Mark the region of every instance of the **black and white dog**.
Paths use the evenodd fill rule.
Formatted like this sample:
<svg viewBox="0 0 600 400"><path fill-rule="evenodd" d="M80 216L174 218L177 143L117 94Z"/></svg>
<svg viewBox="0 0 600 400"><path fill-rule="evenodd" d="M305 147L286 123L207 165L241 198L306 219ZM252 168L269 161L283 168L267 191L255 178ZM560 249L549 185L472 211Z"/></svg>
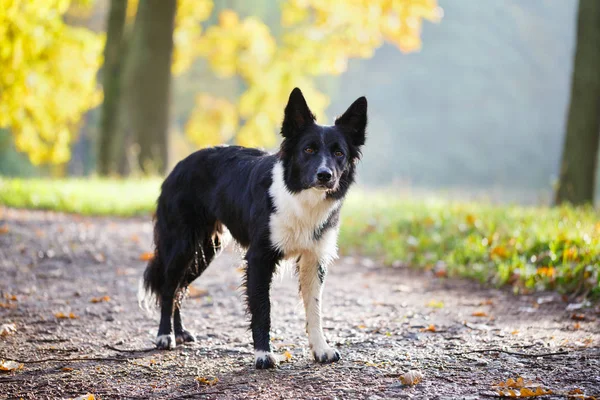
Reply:
<svg viewBox="0 0 600 400"><path fill-rule="evenodd" d="M255 366L259 369L276 367L277 358L270 350L270 302L269 293L273 274L279 262L286 259L296 260L301 292L306 312L308 338L316 361L323 363L336 362L340 357L339 352L328 345L322 331L320 301L327 266L337 257L337 239L340 209L344 198L355 177L355 168L365 141L367 118L367 100L363 97L357 99L342 116L338 117L333 126L318 126L300 90L296 88L292 91L286 108L281 133L284 138L278 153L270 155L260 150L235 146L214 147L195 152L179 163L163 183L157 206L154 231L155 255L146 268L143 281L145 293L155 295L161 308L161 317L156 344L159 349L173 348L178 343L195 341L194 336L183 327L180 308L182 296L189 284L201 275L223 246L223 238L226 231L246 250L245 259L247 263L245 282L255 353Z"/></svg>

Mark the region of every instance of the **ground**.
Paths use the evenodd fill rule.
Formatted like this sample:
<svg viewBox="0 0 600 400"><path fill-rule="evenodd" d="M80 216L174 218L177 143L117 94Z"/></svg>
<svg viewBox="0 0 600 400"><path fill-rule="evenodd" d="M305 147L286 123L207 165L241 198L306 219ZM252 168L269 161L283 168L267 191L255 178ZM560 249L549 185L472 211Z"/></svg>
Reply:
<svg viewBox="0 0 600 400"><path fill-rule="evenodd" d="M253 354L242 292L239 251L226 251L196 283L184 305L184 322L197 336L197 343L164 352L152 349L158 323L156 314L148 316L139 309L136 298L138 282L144 268L143 253L151 250L151 218L124 219L84 217L46 212L0 209L0 295L0 324L15 324L16 332L0 337L0 360L14 360L23 364L21 369L0 374L0 398L73 398L90 393L101 399L125 398L286 399L480 398L500 396L494 384L523 376L526 386L534 391L539 387L554 392L544 398L565 398L567 393L578 389L587 396L600 396L600 331L598 327L599 309L550 292L515 296L508 290L488 289L471 281L447 279L402 267L384 267L369 259L343 256L329 269L324 296L324 325L327 339L340 350L342 361L329 365L318 365L311 358L304 329L304 318L293 270L282 270L272 289L273 346L279 354L290 353L292 358L273 371L256 371L253 366ZM401 375L414 369L423 374L421 382L413 386L401 384Z"/></svg>

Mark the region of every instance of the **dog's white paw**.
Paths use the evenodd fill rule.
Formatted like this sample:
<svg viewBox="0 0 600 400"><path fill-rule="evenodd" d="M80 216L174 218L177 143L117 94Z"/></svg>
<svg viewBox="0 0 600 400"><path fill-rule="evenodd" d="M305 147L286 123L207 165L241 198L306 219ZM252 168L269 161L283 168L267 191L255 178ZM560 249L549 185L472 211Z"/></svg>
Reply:
<svg viewBox="0 0 600 400"><path fill-rule="evenodd" d="M255 365L256 369L268 369L277 367L278 361L276 355L270 352L260 351L255 351Z"/></svg>
<svg viewBox="0 0 600 400"><path fill-rule="evenodd" d="M162 335L158 335L156 341L156 345L157 349L161 349L166 350L172 349L176 347L176 342L175 335L171 333L172 334Z"/></svg>
<svg viewBox="0 0 600 400"><path fill-rule="evenodd" d="M317 349L313 349L313 353L315 360L320 363L331 363L336 362L340 360L340 353L336 349L329 347L324 347Z"/></svg>

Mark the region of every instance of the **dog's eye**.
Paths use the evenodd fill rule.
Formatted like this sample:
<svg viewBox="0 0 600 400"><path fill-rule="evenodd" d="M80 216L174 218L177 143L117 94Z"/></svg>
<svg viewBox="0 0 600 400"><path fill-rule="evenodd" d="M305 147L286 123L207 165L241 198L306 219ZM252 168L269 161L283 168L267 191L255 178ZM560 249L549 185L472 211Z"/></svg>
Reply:
<svg viewBox="0 0 600 400"><path fill-rule="evenodd" d="M304 150L304 152L310 154L312 154L316 151L311 147L306 147Z"/></svg>
<svg viewBox="0 0 600 400"><path fill-rule="evenodd" d="M344 153L338 150L339 151L335 151L334 154L334 156L339 157L343 157L344 155Z"/></svg>

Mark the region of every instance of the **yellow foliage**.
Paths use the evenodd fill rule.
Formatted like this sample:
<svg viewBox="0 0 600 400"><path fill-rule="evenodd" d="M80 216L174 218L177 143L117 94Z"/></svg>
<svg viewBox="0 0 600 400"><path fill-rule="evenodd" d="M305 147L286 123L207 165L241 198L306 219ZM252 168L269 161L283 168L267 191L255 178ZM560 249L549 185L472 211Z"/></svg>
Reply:
<svg viewBox="0 0 600 400"><path fill-rule="evenodd" d="M96 87L96 74L100 65L103 41L103 36L95 34L86 29L66 25L62 18L70 4L70 0L0 0L0 93L0 127L10 129L14 136L16 148L26 153L33 164L52 163L65 163L70 157L69 145L76 131L77 125L83 113L100 102L101 94Z"/></svg>
<svg viewBox="0 0 600 400"><path fill-rule="evenodd" d="M292 87L301 87L313 112L321 120L330 100L315 87L314 77L325 75L338 75L346 70L349 58L368 58L386 41L393 43L403 52L417 51L421 46L420 35L422 19L438 22L443 13L437 5L437 0L288 0L282 3L281 25L286 28L279 42L275 40L268 27L259 19L252 17L241 19L233 10L223 10L219 16L218 24L207 29L198 44L198 53L207 59L215 73L220 77L240 76L244 80L246 91L241 94L236 105L239 117L243 121L235 139L235 143L247 146L274 147L279 139L275 134L280 124L285 105ZM195 144L202 146L219 140L218 134L212 141L205 138L224 129L189 122L185 132ZM198 114L207 114L198 104L192 113L192 120ZM220 118L212 118L212 123L227 123ZM203 122L207 122L207 117L199 117ZM206 133L197 132L203 129Z"/></svg>

